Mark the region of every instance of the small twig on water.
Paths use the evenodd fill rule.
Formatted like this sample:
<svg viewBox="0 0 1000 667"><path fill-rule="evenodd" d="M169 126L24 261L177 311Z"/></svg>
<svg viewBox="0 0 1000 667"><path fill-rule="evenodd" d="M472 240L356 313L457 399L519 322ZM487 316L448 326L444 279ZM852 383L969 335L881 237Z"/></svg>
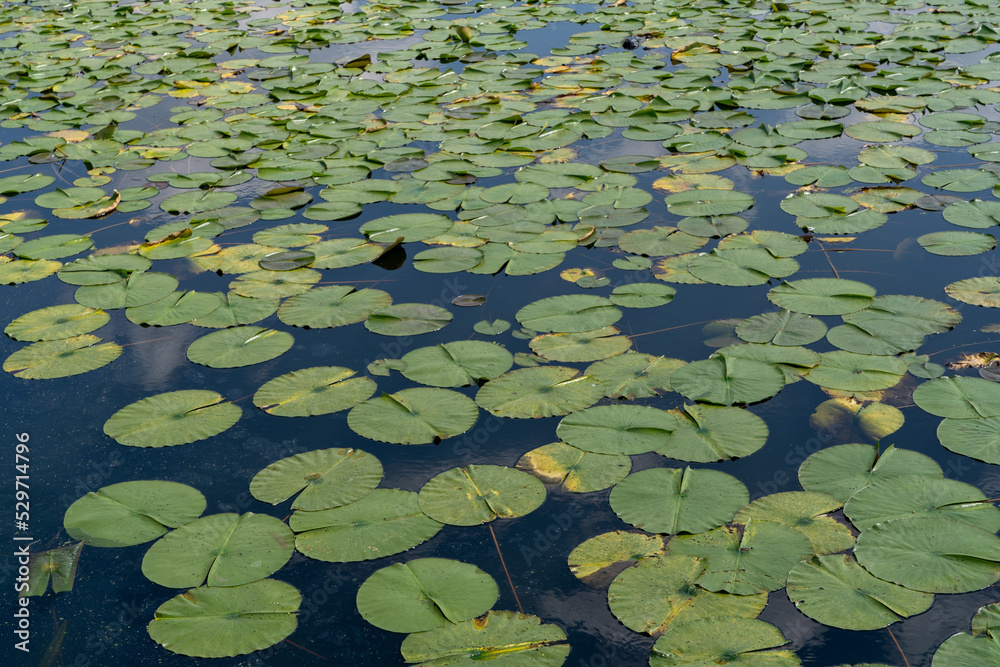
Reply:
<svg viewBox="0 0 1000 667"><path fill-rule="evenodd" d="M834 275L837 279L840 279L840 276L836 268L833 263L827 250L823 244L818 241L817 240L817 244L824 253L825 257L826 257L830 267L833 271Z"/></svg>
<svg viewBox="0 0 1000 667"><path fill-rule="evenodd" d="M324 656L302 646L291 641L286 638L284 641L297 648L308 653L325 661L331 661Z"/></svg>
<svg viewBox="0 0 1000 667"><path fill-rule="evenodd" d="M496 535L491 524L487 524L490 531L500 559L502 566L507 578L509 585L514 596L519 610L521 614L525 614L523 608L518 596L502 554Z"/></svg>
<svg viewBox="0 0 1000 667"><path fill-rule="evenodd" d="M630 334L627 338L635 338L641 336L664 332L686 327L710 323L717 320L708 320L706 321L702 321L684 324L657 330L636 334Z"/></svg>
<svg viewBox="0 0 1000 667"><path fill-rule="evenodd" d="M900 653L906 667L911 667L909 662L899 643L896 639L890 628L886 626L886 629Z"/></svg>

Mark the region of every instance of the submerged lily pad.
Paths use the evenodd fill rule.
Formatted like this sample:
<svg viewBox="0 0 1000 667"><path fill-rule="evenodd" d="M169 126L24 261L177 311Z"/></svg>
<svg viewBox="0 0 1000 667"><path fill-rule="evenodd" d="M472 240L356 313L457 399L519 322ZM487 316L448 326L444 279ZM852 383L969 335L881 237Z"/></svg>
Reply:
<svg viewBox="0 0 1000 667"><path fill-rule="evenodd" d="M188 656L212 658L242 655L266 648L280 642L295 630L297 623L296 614L301 603L301 595L293 586L280 581L265 579L242 586L224 588L204 586L185 592L160 605L148 627L149 637L172 652Z"/></svg>
<svg viewBox="0 0 1000 667"><path fill-rule="evenodd" d="M26 590L21 591L21 597L45 595L51 579L53 593L58 593L71 591L75 580L79 558L84 542L80 541L61 547L33 553L28 563L29 571Z"/></svg>
<svg viewBox="0 0 1000 667"><path fill-rule="evenodd" d="M233 587L263 579L279 569L288 561L294 551L292 530L285 524L272 516L249 513L243 515L231 514L219 514L203 517L182 526L163 537L147 551L142 562L142 573L153 582L170 588L189 588L204 584L210 587Z"/></svg>
<svg viewBox="0 0 1000 667"><path fill-rule="evenodd" d="M194 488L177 482L147 480L124 482L103 487L95 492L90 492L73 503L67 510L64 517L64 525L69 535L92 546L107 547L131 546L153 540L167 533L169 528L175 528L195 520L206 509L206 501L203 495Z"/></svg>
<svg viewBox="0 0 1000 667"><path fill-rule="evenodd" d="M363 618L373 625L387 631L405 633L426 631L450 623L458 623L474 618L491 608L498 598L498 588L490 575L475 566L457 561L437 558L425 558L392 565L375 572L361 586L357 595L358 610Z"/></svg>
<svg viewBox="0 0 1000 667"><path fill-rule="evenodd" d="M238 421L242 413L239 407L223 400L218 393L205 390L180 390L158 394L142 399L117 411L104 425L104 433L124 445L143 447L159 447L185 444L214 436L228 429Z"/></svg>
<svg viewBox="0 0 1000 667"><path fill-rule="evenodd" d="M295 511L288 522L296 534L296 549L309 557L328 562L350 562L374 559L396 554L412 548L436 535L443 525L420 511L417 493L396 489L375 489L361 499L346 505L318 511Z"/></svg>
<svg viewBox="0 0 1000 667"><path fill-rule="evenodd" d="M361 499L370 493L382 480L382 466L377 458L361 450L337 448L332 448L301 453L274 462L256 474L250 482L250 492L257 500L275 505L297 494L291 509L310 511L323 510L349 504Z"/></svg>

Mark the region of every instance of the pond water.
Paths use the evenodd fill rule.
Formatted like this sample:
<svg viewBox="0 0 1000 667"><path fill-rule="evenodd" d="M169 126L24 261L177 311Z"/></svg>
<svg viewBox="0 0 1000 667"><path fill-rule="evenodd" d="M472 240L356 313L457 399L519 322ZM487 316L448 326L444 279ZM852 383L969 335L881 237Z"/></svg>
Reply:
<svg viewBox="0 0 1000 667"><path fill-rule="evenodd" d="M451 559L483 569L499 588L494 610L520 611L562 629L570 648L506 655L509 665L641 666L679 664L675 644L626 627L609 605L609 575L586 583L572 574L566 560L583 541L614 531L638 531L647 519L623 522L624 504L609 499L624 475L655 468L710 470L732 475L750 500L802 490L797 473L806 457L850 442L918 452L940 465L940 475L913 472L882 519L999 538L948 513L957 507L989 512L1000 491L992 375L960 355L1000 350L1000 285L995 235L1000 209L997 31L1000 10L973 1L897 2L467 2L97 2L2 4L0 172L0 289L5 325L46 307L81 304L59 316L20 319L2 339L5 440L10 449L3 498L30 502L26 525L8 521L7 543L39 554L85 536L63 517L76 500L116 483L163 480L189 485L205 496L204 515L257 513L289 522L289 498L270 504L250 493L254 476L280 459L332 448L363 450L382 463L381 488L418 492L441 472L468 466L527 467L525 453L572 436L563 417L591 414L600 436L579 438L591 477L627 467L599 490L577 493L549 478L540 502L484 525L450 525L403 552L360 562L325 562L296 551L272 575L301 594L294 632L244 656L204 659L167 651L146 631L159 607L191 586L164 586L143 574L151 543L82 547L71 591L30 597L30 654L10 631L1 650L6 664L403 665L402 634L371 625L357 609L360 585L386 566L427 558ZM888 628L850 630L836 622L797 610L782 581L753 589L780 638L738 650L779 650L774 664L813 667L867 663L929 667L939 646L996 599L1000 549L988 540L975 557L988 574L950 594L944 577L910 588L939 595ZM371 380L371 391L313 416L280 416L258 390L273 379L313 367L342 367ZM150 397L191 389L211 392L240 409L236 422L174 438L185 408L157 427L148 413L110 437L120 410ZM457 341L495 342L515 357L465 386L432 381L446 356L407 377L404 354ZM629 400L590 365L641 358L678 372ZM417 412L439 413L435 441L403 446L404 413L387 408L425 385L440 387ZM694 440L718 438L716 457L681 447L675 428L613 421L654 414L670 421L701 404L710 421L686 426ZM587 374L590 399L553 381L521 398L502 382L553 366ZM862 543L881 531L840 508L865 482L827 508L800 510L799 529L826 512ZM69 332L116 344L101 364L79 353L43 349ZM81 262L117 262L122 256L150 258L151 268L81 279L72 275ZM693 577L685 590L749 599L738 573L721 585ZM228 294L261 317L237 316L239 327L206 323ZM16 556L3 559L6 621L18 607ZM166 308L178 290L216 296L214 307ZM930 396L954 376L968 378L966 402ZM222 331L251 333L236 343L215 343L196 364L198 341ZM255 353L250 327L273 329L289 340ZM327 320L351 289L382 297ZM941 416L977 434L959 442L938 433ZM753 532L734 512L693 534L727 525L739 536ZM699 515L731 501L710 478L718 498L685 511ZM921 497L937 476L952 480L951 495ZM791 318L786 341L761 316ZM167 286L122 287L157 271ZM833 491L842 468L805 490ZM655 448L623 444L628 437L658 437ZM894 310L873 295L914 297ZM76 329L64 319L101 318L107 323ZM660 496L648 519L666 514L672 501ZM880 555L858 558L878 578ZM382 307L424 303L417 315ZM712 646L719 631L690 631ZM773 506L753 519L773 527ZM908 567L934 549L902 555ZM767 441L746 435L763 421ZM323 394L323 382L294 392Z"/></svg>

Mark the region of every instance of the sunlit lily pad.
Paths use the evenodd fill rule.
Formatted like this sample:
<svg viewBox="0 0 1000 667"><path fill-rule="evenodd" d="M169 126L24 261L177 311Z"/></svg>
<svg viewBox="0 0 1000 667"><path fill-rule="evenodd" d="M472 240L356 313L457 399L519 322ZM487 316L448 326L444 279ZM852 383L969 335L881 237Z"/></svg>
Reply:
<svg viewBox="0 0 1000 667"><path fill-rule="evenodd" d="M125 482L103 487L78 499L68 508L64 517L64 525L69 535L92 546L107 547L130 546L150 541L164 535L167 531L195 520L206 509L206 500L200 492L189 486L171 481L145 480Z"/></svg>
<svg viewBox="0 0 1000 667"><path fill-rule="evenodd" d="M290 349L295 342L290 333L254 326L242 326L206 334L191 343L187 350L187 356L190 361L214 368L230 368L246 366L264 362L276 358Z"/></svg>
<svg viewBox="0 0 1000 667"><path fill-rule="evenodd" d="M472 400L460 393L446 389L432 388L408 388L392 394L385 393L357 405L348 413L347 424L354 432L373 440L398 444L430 444L465 432L475 424L478 416L478 408Z"/></svg>
<svg viewBox="0 0 1000 667"><path fill-rule="evenodd" d="M941 469L933 459L912 450L898 449L891 445L880 454L876 447L862 444L846 444L820 450L808 457L799 468L798 475L801 485L807 490L829 494L844 503L860 490L877 481L903 476L916 475L931 479L944 477Z"/></svg>
<svg viewBox="0 0 1000 667"><path fill-rule="evenodd" d="M513 356L502 346L492 343L480 341L455 341L435 346L419 348L408 353L402 357L405 367L401 372L406 378L429 386L442 387L458 387L471 385L483 380L490 380L508 371L513 364Z"/></svg>
<svg viewBox="0 0 1000 667"><path fill-rule="evenodd" d="M364 451L353 449L331 448L300 453L272 463L255 475L250 483L250 492L258 500L274 505L282 502L298 494L291 506L294 510L316 511L347 505L363 498L371 492L382 480L382 466L378 459Z"/></svg>
<svg viewBox="0 0 1000 667"><path fill-rule="evenodd" d="M937 232L920 236L917 241L924 249L933 254L947 256L966 256L988 252L996 247L998 241L992 235L969 232L954 231L952 232Z"/></svg>
<svg viewBox="0 0 1000 667"><path fill-rule="evenodd" d="M436 305L417 303L391 304L371 312L365 322L365 326L369 331L386 336L411 336L436 331L442 328L452 320L452 314L447 310Z"/></svg>
<svg viewBox="0 0 1000 667"><path fill-rule="evenodd" d="M18 317L5 327L4 333L14 340L23 341L53 341L89 333L106 325L110 320L110 316L102 310L90 308L75 304L64 304L35 310Z"/></svg>
<svg viewBox="0 0 1000 667"><path fill-rule="evenodd" d="M907 371L907 364L897 357L862 354L843 351L834 351L821 354L822 360L818 366L812 369L805 375L805 379L824 388L851 391L871 391L889 388L896 385Z"/></svg>
<svg viewBox="0 0 1000 667"><path fill-rule="evenodd" d="M939 378L925 382L914 390L913 401L925 411L937 416L956 419L974 419L1000 416L1000 385L980 378L957 377Z"/></svg>
<svg viewBox="0 0 1000 667"><path fill-rule="evenodd" d="M361 586L357 595L358 610L363 618L377 627L392 632L421 632L451 623L458 623L478 616L491 608L498 598L498 587L491 576L473 565L439 558L425 558L392 565L375 572Z"/></svg>
<svg viewBox="0 0 1000 667"><path fill-rule="evenodd" d="M376 489L363 498L348 505L317 511L295 511L288 522L296 534L296 549L309 557L328 562L350 562L374 559L396 554L412 548L436 535L443 524L428 517L419 508L417 493L395 489Z"/></svg>
<svg viewBox="0 0 1000 667"><path fill-rule="evenodd" d="M736 334L745 341L753 343L770 343L783 346L792 346L807 345L821 339L827 333L827 327L822 321L803 314L781 310L747 318L736 327Z"/></svg>
<svg viewBox="0 0 1000 667"><path fill-rule="evenodd" d="M221 306L221 300L218 295L211 293L201 293L194 291L185 291L173 293L144 306L131 307L126 309L126 318L133 323L150 326L169 326L186 323L198 318L205 318Z"/></svg>
<svg viewBox="0 0 1000 667"><path fill-rule="evenodd" d="M824 278L812 278L790 282L786 282L771 289L767 296L770 301L787 310L810 315L841 315L861 310L870 306L875 295L875 290L866 284L851 280Z"/></svg>
<svg viewBox="0 0 1000 667"><path fill-rule="evenodd" d="M752 403L764 400L777 394L785 385L785 377L781 370L769 364L752 360L720 355L690 363L676 371L671 377L671 387L690 400L701 401L723 405L731 405L739 403Z"/></svg>
<svg viewBox="0 0 1000 667"><path fill-rule="evenodd" d="M122 352L122 347L112 342L99 344L102 340L94 335L86 334L58 340L38 342L13 352L3 363L3 370L9 372L22 379L50 379L70 376L88 372L107 365L119 357Z"/></svg>
<svg viewBox="0 0 1000 667"><path fill-rule="evenodd" d="M423 512L435 520L451 525L470 526L490 522L497 518L512 518L525 515L535 510L546 498L546 489L539 479L523 471L496 465L470 465L463 468L452 468L437 475L427 482L420 492L420 507Z"/></svg>
<svg viewBox="0 0 1000 667"><path fill-rule="evenodd" d="M393 301L389 294L381 290L367 288L355 291L354 287L342 285L331 285L314 288L303 294L292 297L285 301L278 310L278 317L284 323L289 325L313 328L324 328L341 326L366 320L373 311L390 305Z"/></svg>
<svg viewBox="0 0 1000 667"><path fill-rule="evenodd" d="M143 306L165 297L174 292L179 284L178 279L172 275L158 272L134 272L114 283L81 286L76 291L74 297L78 303L92 308L113 309Z"/></svg>
<svg viewBox="0 0 1000 667"><path fill-rule="evenodd" d="M1000 531L1000 512L976 486L955 480L917 475L909 475L884 479L868 485L854 494L844 507L844 513L860 531L867 530L877 524L894 519L929 517L943 518L953 522L962 522L993 533Z"/></svg>
<svg viewBox="0 0 1000 667"><path fill-rule="evenodd" d="M280 642L295 630L297 623L296 614L301 603L301 595L293 586L277 580L266 579L241 586L225 588L204 586L185 592L160 605L147 629L152 639L172 652L190 656L212 658L242 655L266 648Z"/></svg>
<svg viewBox="0 0 1000 667"><path fill-rule="evenodd" d="M544 334L537 336L530 341L529 346L535 354L546 359L559 362L589 362L608 358L625 352L632 346L632 342L628 337L620 335L621 331L615 327L609 326L594 331L574 333L562 333Z"/></svg>
<svg viewBox="0 0 1000 667"><path fill-rule="evenodd" d="M371 379L363 377L354 377L355 371L341 367L332 366L301 369L275 378L264 384L254 395L253 404L271 414L290 417L308 416L332 413L351 408L370 397L374 393L376 385Z"/></svg>
<svg viewBox="0 0 1000 667"><path fill-rule="evenodd" d="M601 490L613 486L626 477L631 469L631 460L626 455L607 455L585 451L562 442L555 442L529 451L518 460L516 466L531 473L546 483L558 485L570 492L584 493Z"/></svg>
<svg viewBox="0 0 1000 667"><path fill-rule="evenodd" d="M596 362L588 367L584 374L596 378L604 388L605 396L612 398L628 398L651 397L670 390L670 378L677 369L683 367L687 362L675 359L634 352L627 352L608 359Z"/></svg>
<svg viewBox="0 0 1000 667"><path fill-rule="evenodd" d="M142 562L142 573L152 581L168 588L188 588L204 584L211 587L238 586L265 578L282 567L294 552L292 530L285 524L272 516L249 513L241 515L229 513L206 516L180 527L166 535L147 551Z"/></svg>
<svg viewBox="0 0 1000 667"><path fill-rule="evenodd" d="M104 433L124 445L143 447L161 447L190 443L216 435L228 429L238 421L242 413L239 407L223 400L221 396L215 392L204 390L181 390L158 394L142 399L117 411L104 425Z"/></svg>
<svg viewBox="0 0 1000 667"><path fill-rule="evenodd" d="M728 474L708 469L653 468L633 473L613 488L610 497L611 507L623 521L651 533L675 534L680 533L702 533L727 523L750 497L744 484Z"/></svg>
<svg viewBox="0 0 1000 667"><path fill-rule="evenodd" d="M828 514L842 507L842 502L831 496L821 493L801 491L793 491L768 495L758 499L741 509L734 518L734 523L745 523L749 520L764 521L772 521L792 528L804 534L809 539L815 554L833 553L851 548L855 542L848 527L832 518Z"/></svg>
<svg viewBox="0 0 1000 667"><path fill-rule="evenodd" d="M579 579L593 586L606 585L623 570L642 559L663 554L665 550L666 540L663 536L627 531L614 531L600 534L585 541L571 551L567 560L571 573Z"/></svg>
<svg viewBox="0 0 1000 667"><path fill-rule="evenodd" d="M522 326L536 331L549 332L572 333L595 330L616 323L622 316L621 311L610 301L603 297L579 294L552 297L541 299L521 308L516 314L516 318Z"/></svg>
<svg viewBox="0 0 1000 667"><path fill-rule="evenodd" d="M984 276L957 281L949 284L944 289L945 293L958 301L974 305L995 308L1000 308L1000 279L992 276Z"/></svg>

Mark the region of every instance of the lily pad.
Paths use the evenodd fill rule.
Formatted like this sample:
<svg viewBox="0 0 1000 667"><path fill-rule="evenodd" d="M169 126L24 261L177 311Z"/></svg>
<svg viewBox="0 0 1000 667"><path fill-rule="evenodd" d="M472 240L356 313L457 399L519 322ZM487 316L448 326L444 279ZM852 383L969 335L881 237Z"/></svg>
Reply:
<svg viewBox="0 0 1000 667"><path fill-rule="evenodd" d="M296 614L301 603L301 595L293 586L276 580L265 579L242 586L224 588L203 586L186 592L167 601L157 609L147 629L152 639L172 652L195 657L217 658L247 654L277 644L294 631L297 625Z"/></svg>
<svg viewBox="0 0 1000 667"><path fill-rule="evenodd" d="M508 467L493 465L470 465L463 468L453 468L436 475L421 488L419 500L421 511L439 522L452 525L469 526L490 522L498 518L512 518L525 515L537 509L545 500L546 490L541 481L530 474Z"/></svg>
<svg viewBox="0 0 1000 667"><path fill-rule="evenodd" d="M585 371L585 375L592 376L604 387L605 396L612 398L628 398L651 397L671 390L670 379L675 371L688 363L681 360L635 352L628 352L591 364Z"/></svg>
<svg viewBox="0 0 1000 667"><path fill-rule="evenodd" d="M490 575L475 566L457 561L437 558L425 558L392 565L375 572L361 586L357 595L358 610L363 618L373 625L387 631L404 633L425 631L452 623L458 623L474 618L491 608L498 598L498 588Z"/></svg>
<svg viewBox="0 0 1000 667"><path fill-rule="evenodd" d="M392 394L385 393L357 405L348 413L347 422L352 431L369 439L398 444L430 444L466 432L475 424L479 410L471 399L455 391L436 388L408 388Z"/></svg>
<svg viewBox="0 0 1000 667"><path fill-rule="evenodd" d="M668 412L648 406L630 405L609 405L592 407L575 412L563 418L556 429L556 433L563 441L582 450L599 454L632 455L652 451L662 444L663 440L678 426L678 420Z"/></svg>
<svg viewBox="0 0 1000 667"><path fill-rule="evenodd" d="M592 331L616 323L622 316L621 311L609 300L603 297L582 294L551 297L536 301L520 309L515 316L520 325L535 331L569 333Z"/></svg>
<svg viewBox="0 0 1000 667"><path fill-rule="evenodd" d="M167 533L169 528L175 528L197 519L206 508L206 500L200 492L189 486L175 482L146 480L119 483L103 487L80 498L67 509L64 518L64 526L71 537L99 547L117 547L132 546L153 540Z"/></svg>
<svg viewBox="0 0 1000 667"><path fill-rule="evenodd" d="M723 405L729 405L762 401L777 394L785 385L785 377L782 371L769 364L758 361L727 356L719 354L707 359L690 363L676 371L671 377L671 387L687 399Z"/></svg>
<svg viewBox="0 0 1000 667"><path fill-rule="evenodd" d="M835 498L826 494L806 491L796 491L768 495L758 499L741 509L734 518L734 523L745 523L750 520L775 522L796 529L810 539L813 553L818 554L834 553L851 548L854 544L854 539L848 527L830 517L829 513L838 509L844 504Z"/></svg>
<svg viewBox="0 0 1000 667"><path fill-rule="evenodd" d="M544 334L537 336L530 341L529 346L534 353L543 358L560 362L589 362L607 358L623 353L631 347L632 341L628 337L620 335L621 331L615 327L609 326L594 331L574 333L562 333Z"/></svg>
<svg viewBox="0 0 1000 667"><path fill-rule="evenodd" d="M476 395L476 404L496 416L518 418L535 418L565 415L591 406L603 397L604 389L602 384L590 375L582 375L575 368L555 366L517 369L508 372L486 383Z"/></svg>
<svg viewBox="0 0 1000 667"><path fill-rule="evenodd" d="M367 496L382 480L382 466L378 459L364 451L353 449L331 448L300 453L274 462L256 474L250 482L250 492L258 500L275 505L298 494L291 507L296 510L314 511L328 509L352 503Z"/></svg>
<svg viewBox="0 0 1000 667"><path fill-rule="evenodd" d="M768 436L768 427L762 419L749 411L741 408L694 404L673 411L677 418L677 425L667 437L665 444L656 450L659 454L678 460L705 463L745 457L757 451L764 446Z"/></svg>
<svg viewBox="0 0 1000 667"><path fill-rule="evenodd" d="M977 460L996 465L1000 463L1000 417L988 417L975 419L944 419L936 430L940 443L948 450Z"/></svg>
<svg viewBox="0 0 1000 667"><path fill-rule="evenodd" d="M676 623L711 617L754 618L763 610L767 602L765 594L739 596L707 591L694 583L707 567L704 560L693 556L667 555L644 558L637 565L622 572L609 587L608 600L611 611L625 626L634 631L659 636Z"/></svg>
<svg viewBox="0 0 1000 667"><path fill-rule="evenodd" d="M682 533L702 533L726 524L750 498L744 484L728 474L708 469L653 468L633 473L613 488L610 497L611 507L623 521L651 533L673 534Z"/></svg>
<svg viewBox="0 0 1000 667"><path fill-rule="evenodd" d="M993 533L1000 531L1000 512L977 487L956 480L916 475L910 475L884 479L868 485L854 494L844 507L844 513L860 531L867 530L880 523L895 519L929 517L937 517L954 522L962 522Z"/></svg>
<svg viewBox="0 0 1000 667"><path fill-rule="evenodd" d="M342 367L330 366L301 369L272 379L259 388L253 397L254 405L271 414L288 417L310 416L333 413L351 408L369 398L375 392L376 384L366 377L354 377L355 371Z"/></svg>
<svg viewBox="0 0 1000 667"><path fill-rule="evenodd" d="M667 540L663 536L627 531L614 531L600 534L585 541L572 550L567 561L572 574L586 583L595 586L606 585L623 570L646 558L664 554Z"/></svg>
<svg viewBox="0 0 1000 667"><path fill-rule="evenodd" d="M4 333L14 340L23 341L52 341L86 334L102 327L110 321L110 316L102 310L90 308L76 304L65 304L43 308L30 312L15 319L4 329Z"/></svg>
<svg viewBox="0 0 1000 667"><path fill-rule="evenodd" d="M827 448L814 453L803 462L798 471L799 482L806 490L829 494L841 502L847 502L855 493L875 482L900 476L919 475L925 478L942 478L943 474L938 464L924 454L906 449L897 449L891 445L881 454L877 447L860 444L846 444Z"/></svg>
<svg viewBox="0 0 1000 667"><path fill-rule="evenodd" d="M272 516L249 513L239 515L230 513L206 516L179 527L154 544L146 553L142 562L142 573L153 582L170 588L188 588L204 584L210 587L233 587L263 579L279 569L288 561L294 551L292 530L285 524Z"/></svg>
<svg viewBox="0 0 1000 667"><path fill-rule="evenodd" d="M483 380L491 380L508 371L513 366L513 356L503 347L493 343L478 341L455 341L435 346L419 348L408 353L402 357L405 367L401 372L407 378L415 382L436 387L458 387L471 385Z"/></svg>
<svg viewBox="0 0 1000 667"><path fill-rule="evenodd" d="M834 351L821 354L821 363L805 375L805 379L824 388L848 391L872 391L890 388L897 385L907 371L907 364L898 357L859 354L843 351Z"/></svg>
<svg viewBox="0 0 1000 667"><path fill-rule="evenodd" d="M783 283L771 289L767 295L768 299L780 307L790 311L811 315L842 315L858 311L870 306L875 295L875 290L866 284L851 280L822 278L813 278Z"/></svg>
<svg viewBox="0 0 1000 667"><path fill-rule="evenodd" d="M354 287L342 285L332 285L314 288L303 294L294 296L285 301L278 310L278 317L284 324L312 328L326 328L346 325L367 320L372 312L390 305L393 301L389 294L381 290L367 288L355 291Z"/></svg>
<svg viewBox="0 0 1000 667"><path fill-rule="evenodd" d="M913 401L925 411L937 416L955 419L974 419L1000 416L1000 385L980 378L956 377L942 377L925 382L913 391Z"/></svg>
<svg viewBox="0 0 1000 667"><path fill-rule="evenodd" d="M368 330L381 335L392 336L412 336L439 330L452 321L452 314L446 309L429 304L413 303L404 303L389 305L372 311L365 321L365 326Z"/></svg>
<svg viewBox="0 0 1000 667"><path fill-rule="evenodd" d="M124 445L143 447L159 447L185 444L214 436L228 429L238 421L242 413L239 407L223 400L221 396L215 392L204 390L181 390L159 394L142 399L117 411L104 425L104 433Z"/></svg>
<svg viewBox="0 0 1000 667"><path fill-rule="evenodd" d="M425 515L419 508L417 493L398 489L376 489L361 499L344 506L318 511L295 511L288 522L296 534L296 550L312 558L328 562L353 562L379 558L404 552L433 537L439 532L443 524Z"/></svg>
<svg viewBox="0 0 1000 667"><path fill-rule="evenodd" d="M778 648L788 643L778 628L760 619L720 617L693 620L671 625L653 646L650 667L673 667L721 664L725 662L772 667L798 667L800 661L793 651Z"/></svg>
<svg viewBox="0 0 1000 667"><path fill-rule="evenodd" d="M724 591L737 595L751 595L777 590L785 586L789 571L804 557L812 553L809 539L793 528L774 522L749 519L745 525L725 526L699 534L674 537L669 544L668 553L695 556L708 559L708 566L696 583L710 591Z"/></svg>
<svg viewBox="0 0 1000 667"><path fill-rule="evenodd" d="M803 314L781 310L751 317L741 322L736 328L736 334L742 339L751 343L769 343L782 346L793 346L806 345L818 341L826 335L827 327L822 321Z"/></svg>
<svg viewBox="0 0 1000 667"><path fill-rule="evenodd" d="M206 334L191 343L187 350L187 358L192 362L215 368L232 368L253 365L274 359L289 350L294 343L293 337L286 332L254 326L242 326Z"/></svg>
<svg viewBox="0 0 1000 667"><path fill-rule="evenodd" d="M565 633L556 625L542 623L540 618L511 612L491 610L481 617L456 623L452 623L424 632L409 635L402 643L401 651L406 663L464 665L471 665L480 660L499 660L512 667L530 666L535 667L558 667L564 663L570 652Z"/></svg>
<svg viewBox="0 0 1000 667"><path fill-rule="evenodd" d="M581 493L596 491L611 487L619 482L629 474L632 463L628 456L599 454L585 451L562 442L555 442L529 451L518 460L516 467L531 473L546 483L559 485L567 491Z"/></svg>
<svg viewBox="0 0 1000 667"><path fill-rule="evenodd" d="M920 236L916 240L924 249L933 254L947 256L966 256L980 254L994 249L998 243L993 235L970 232L953 231L951 232L937 232Z"/></svg>
<svg viewBox="0 0 1000 667"><path fill-rule="evenodd" d="M933 595L922 593L889 583L871 575L849 555L826 555L802 561L791 570L788 577L788 596L798 609L811 618L825 625L850 630L875 630L926 611L933 602Z"/></svg>
<svg viewBox="0 0 1000 667"><path fill-rule="evenodd" d="M33 553L28 562L29 572L26 590L21 591L21 597L45 595L51 579L53 593L71 592L76 575L79 558L84 542L80 541L61 547Z"/></svg>
<svg viewBox="0 0 1000 667"><path fill-rule="evenodd" d="M92 335L86 334L58 340L38 342L12 353L3 363L3 370L9 372L22 379L52 379L85 373L107 365L119 357L122 352L122 347L114 343L101 343L101 339Z"/></svg>
<svg viewBox="0 0 1000 667"><path fill-rule="evenodd" d="M874 526L860 535L854 552L859 563L874 576L913 590L931 593L959 593L979 590L1000 581L1000 539L994 534L963 523L935 517L921 517L891 520Z"/></svg>

